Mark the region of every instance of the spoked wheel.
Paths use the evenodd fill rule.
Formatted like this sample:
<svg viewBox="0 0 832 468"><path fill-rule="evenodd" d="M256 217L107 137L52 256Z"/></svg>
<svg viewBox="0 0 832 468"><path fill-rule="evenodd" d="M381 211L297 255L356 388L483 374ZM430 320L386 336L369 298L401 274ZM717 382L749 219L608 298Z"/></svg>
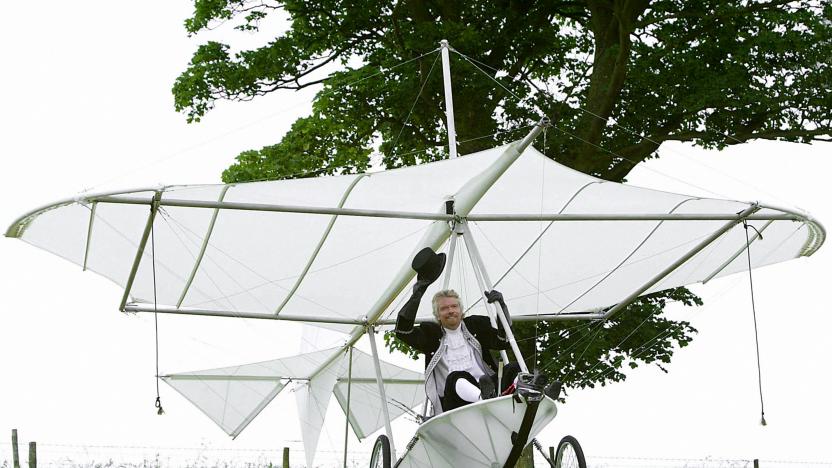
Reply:
<svg viewBox="0 0 832 468"><path fill-rule="evenodd" d="M372 451L370 462L370 468L391 468L391 453L389 440L386 435L379 435L374 444Z"/></svg>
<svg viewBox="0 0 832 468"><path fill-rule="evenodd" d="M556 468L586 468L586 461L581 446L573 436L567 435L559 442L554 460Z"/></svg>

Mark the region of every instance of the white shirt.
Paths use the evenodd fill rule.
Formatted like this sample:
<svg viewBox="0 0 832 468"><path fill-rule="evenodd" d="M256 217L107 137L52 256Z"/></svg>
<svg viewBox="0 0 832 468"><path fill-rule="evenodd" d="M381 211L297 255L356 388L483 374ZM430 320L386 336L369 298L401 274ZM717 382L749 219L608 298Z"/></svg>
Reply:
<svg viewBox="0 0 832 468"><path fill-rule="evenodd" d="M445 344L446 348L441 358L442 363L447 367L449 373L455 371L467 371L477 380L485 374L484 370L480 368L472 353L475 352L466 340L462 332L461 326L454 330L445 328Z"/></svg>

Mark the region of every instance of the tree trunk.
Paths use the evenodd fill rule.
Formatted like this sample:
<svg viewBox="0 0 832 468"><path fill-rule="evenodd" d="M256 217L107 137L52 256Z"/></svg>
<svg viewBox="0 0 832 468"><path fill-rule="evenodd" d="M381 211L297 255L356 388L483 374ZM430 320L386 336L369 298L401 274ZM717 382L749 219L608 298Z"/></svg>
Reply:
<svg viewBox="0 0 832 468"><path fill-rule="evenodd" d="M603 151L598 150L607 122L619 98L625 82L632 44L630 35L633 30L635 21L646 8L648 1L606 1L592 0L587 3L591 14L590 27L592 31L595 49L590 83L583 106L586 111L582 115L577 126L581 142L572 153L561 157L567 165L584 173L593 174L599 173L609 165L610 156Z"/></svg>
<svg viewBox="0 0 832 468"><path fill-rule="evenodd" d="M524 449L518 461L515 466L517 468L534 468L534 448L532 444L528 444Z"/></svg>

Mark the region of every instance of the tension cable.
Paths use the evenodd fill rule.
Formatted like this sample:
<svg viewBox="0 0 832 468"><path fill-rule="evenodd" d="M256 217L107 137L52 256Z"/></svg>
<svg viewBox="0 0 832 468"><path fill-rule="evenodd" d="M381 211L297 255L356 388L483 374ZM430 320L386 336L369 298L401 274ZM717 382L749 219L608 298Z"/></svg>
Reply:
<svg viewBox="0 0 832 468"><path fill-rule="evenodd" d="M154 222L151 225L151 252L152 260L151 264L152 268L153 292L154 306L155 349L155 356L156 396L155 405L158 415L163 415L164 411L161 404L159 384L159 344L158 323L157 300L156 266L155 261L155 235Z"/></svg>
<svg viewBox="0 0 832 468"><path fill-rule="evenodd" d="M754 297L753 281L752 276L751 267L750 246L749 227L755 230L759 238L762 239L761 233L753 225L749 225L746 219L743 219L743 227L745 228L748 269L751 298L752 311L754 326L755 338L756 354L758 377L758 385L760 397L761 411L761 418L760 422L763 427L767 425L764 415L764 402L762 388L760 357L758 332L756 312Z"/></svg>

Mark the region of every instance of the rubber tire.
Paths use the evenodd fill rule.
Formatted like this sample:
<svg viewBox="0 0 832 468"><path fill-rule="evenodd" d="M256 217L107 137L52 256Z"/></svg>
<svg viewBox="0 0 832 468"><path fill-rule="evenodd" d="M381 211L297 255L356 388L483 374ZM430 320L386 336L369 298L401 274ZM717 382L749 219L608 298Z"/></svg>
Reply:
<svg viewBox="0 0 832 468"><path fill-rule="evenodd" d="M574 466L566 467L562 465L562 458L565 451L571 447L573 453L578 464L577 468L586 468L586 463L584 454L581 447L576 438L570 435L567 435L561 439L557 447L554 461L556 468L574 468Z"/></svg>
<svg viewBox="0 0 832 468"><path fill-rule="evenodd" d="M374 444L371 455L370 464L370 468L391 468L391 453L389 440L386 435L379 435Z"/></svg>

